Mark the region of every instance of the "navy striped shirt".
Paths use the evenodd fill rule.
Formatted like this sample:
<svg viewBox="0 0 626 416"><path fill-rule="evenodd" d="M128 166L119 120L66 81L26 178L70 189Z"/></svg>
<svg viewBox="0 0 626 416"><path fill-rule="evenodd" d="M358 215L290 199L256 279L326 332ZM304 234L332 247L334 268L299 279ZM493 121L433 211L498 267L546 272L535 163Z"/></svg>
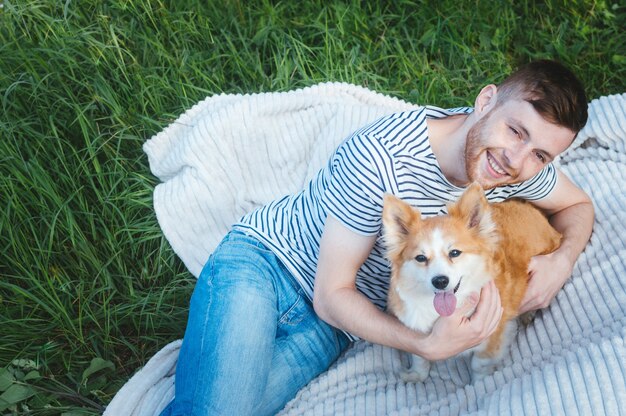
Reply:
<svg viewBox="0 0 626 416"><path fill-rule="evenodd" d="M357 273L356 287L381 309L385 308L391 266L386 258L381 236L383 199L384 193L392 193L419 209L425 217L446 213L446 205L458 199L465 189L451 184L444 176L430 147L426 118L442 118L450 115L471 113L472 108L443 109L427 106L415 110L391 114L355 132L340 144L327 163L300 193L283 197L244 216L234 227L259 239L277 255L302 286L312 301L314 280L319 252L319 245L326 217L330 214L352 231L365 236L378 235L377 240L370 255ZM548 165L534 177L522 183L497 187L486 192L487 200L497 202L513 197L535 200L545 197L556 185L556 171L552 165Z"/></svg>

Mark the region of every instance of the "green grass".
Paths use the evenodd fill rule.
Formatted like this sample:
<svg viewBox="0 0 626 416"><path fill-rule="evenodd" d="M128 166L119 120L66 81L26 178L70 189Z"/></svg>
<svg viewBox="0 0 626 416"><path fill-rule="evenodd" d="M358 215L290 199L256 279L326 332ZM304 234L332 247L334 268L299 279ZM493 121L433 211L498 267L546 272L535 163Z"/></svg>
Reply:
<svg viewBox="0 0 626 416"><path fill-rule="evenodd" d="M483 84L496 82L517 65L538 58L557 58L573 68L585 83L590 98L626 91L626 9L608 1L442 1L359 2L355 1L174 1L132 0L86 1L0 0L0 147L0 395L0 414L67 415L99 414L122 384L163 345L182 336L189 297L195 282L164 239L153 213L151 195L157 181L151 174L141 148L143 142L200 99L216 93L283 91L325 81L348 81L415 102L446 106L469 105Z"/></svg>

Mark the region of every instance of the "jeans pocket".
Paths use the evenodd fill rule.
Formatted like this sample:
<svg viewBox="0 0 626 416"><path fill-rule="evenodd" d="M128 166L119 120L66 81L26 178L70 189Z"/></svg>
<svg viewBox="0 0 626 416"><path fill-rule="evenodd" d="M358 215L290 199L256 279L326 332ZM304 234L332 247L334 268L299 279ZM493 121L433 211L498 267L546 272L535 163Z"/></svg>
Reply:
<svg viewBox="0 0 626 416"><path fill-rule="evenodd" d="M254 236L246 234L242 231L235 229L231 230L226 238L230 244L244 248L250 249L261 253L273 255L273 251L268 247L258 238Z"/></svg>
<svg viewBox="0 0 626 416"><path fill-rule="evenodd" d="M298 295L295 302L291 305L287 311L279 318L279 325L285 325L292 326L297 325L302 322L305 316L308 312L308 304L304 298L300 295Z"/></svg>

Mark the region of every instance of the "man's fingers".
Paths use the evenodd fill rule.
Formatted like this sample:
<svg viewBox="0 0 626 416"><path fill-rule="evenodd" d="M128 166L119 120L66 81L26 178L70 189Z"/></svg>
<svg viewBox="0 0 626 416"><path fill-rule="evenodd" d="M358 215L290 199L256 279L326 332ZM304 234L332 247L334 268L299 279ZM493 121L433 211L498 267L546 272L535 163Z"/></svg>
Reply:
<svg viewBox="0 0 626 416"><path fill-rule="evenodd" d="M480 296L480 300L476 308L477 317L480 317L480 319L484 319L494 314L500 305L499 293L493 281L491 281L482 288Z"/></svg>
<svg viewBox="0 0 626 416"><path fill-rule="evenodd" d="M495 315L490 328L488 332L488 336L490 336L497 328L499 324L503 314L503 307L500 307L500 309L499 313Z"/></svg>
<svg viewBox="0 0 626 416"><path fill-rule="evenodd" d="M481 343L495 331L502 316L503 311L501 307L499 293L492 280L482 288L480 293L471 293L453 315L438 319L431 332L434 342L449 346L448 351L439 351L441 357L448 357L458 353ZM465 317L476 309L469 319Z"/></svg>
<svg viewBox="0 0 626 416"><path fill-rule="evenodd" d="M472 318L477 325L480 325L480 331L487 336L491 335L496 328L502 316L503 310L501 306L499 292L495 286L495 282L491 281L482 288L479 302L477 306L475 315Z"/></svg>
<svg viewBox="0 0 626 416"><path fill-rule="evenodd" d="M459 316L466 316L475 309L480 297L478 292L472 292L465 300L461 306L454 312Z"/></svg>
<svg viewBox="0 0 626 416"><path fill-rule="evenodd" d="M520 306L518 314L520 314L520 315L527 312L531 310L531 307L528 305L531 304L527 301L523 303Z"/></svg>

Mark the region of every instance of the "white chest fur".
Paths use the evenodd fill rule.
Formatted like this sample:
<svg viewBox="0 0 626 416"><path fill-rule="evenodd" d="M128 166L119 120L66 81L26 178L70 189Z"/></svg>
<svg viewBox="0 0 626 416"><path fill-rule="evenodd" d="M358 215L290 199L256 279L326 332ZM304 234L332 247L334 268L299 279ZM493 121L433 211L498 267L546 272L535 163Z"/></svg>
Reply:
<svg viewBox="0 0 626 416"><path fill-rule="evenodd" d="M432 293L428 295L418 295L405 292L401 289L397 288L397 294L404 303L404 307L402 313L398 317L405 325L412 329L422 333L429 333L433 326L439 315L435 310L433 304Z"/></svg>

